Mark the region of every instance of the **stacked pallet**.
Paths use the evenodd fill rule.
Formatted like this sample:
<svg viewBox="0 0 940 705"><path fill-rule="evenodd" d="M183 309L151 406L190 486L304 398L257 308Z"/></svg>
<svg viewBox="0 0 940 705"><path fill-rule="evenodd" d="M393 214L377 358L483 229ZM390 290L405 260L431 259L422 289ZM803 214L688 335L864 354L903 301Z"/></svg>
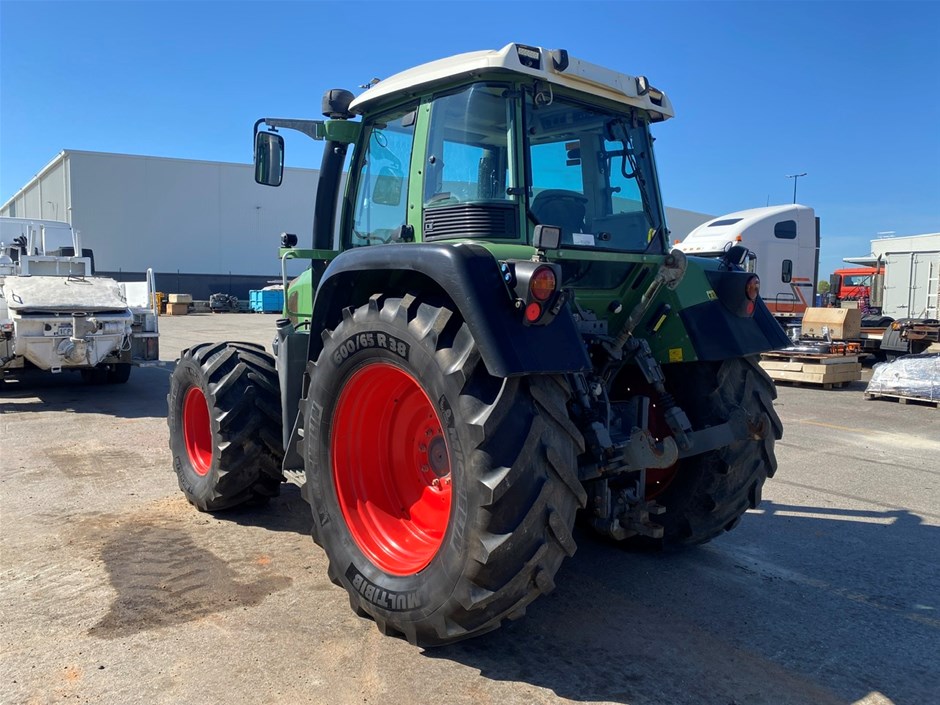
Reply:
<svg viewBox="0 0 940 705"><path fill-rule="evenodd" d="M187 315L190 307L193 302L191 294L175 294L171 293L168 298L168 302L166 306L166 314L172 316Z"/></svg>
<svg viewBox="0 0 940 705"><path fill-rule="evenodd" d="M900 357L892 362L876 365L865 393L866 399L884 398L897 400L900 404L906 404L911 401L929 404L940 409L940 352Z"/></svg>
<svg viewBox="0 0 940 705"><path fill-rule="evenodd" d="M830 389L834 386L841 387L850 382L861 380L861 366L858 355L789 352L785 350L762 353L760 365L773 380L780 381L820 385L825 389Z"/></svg>

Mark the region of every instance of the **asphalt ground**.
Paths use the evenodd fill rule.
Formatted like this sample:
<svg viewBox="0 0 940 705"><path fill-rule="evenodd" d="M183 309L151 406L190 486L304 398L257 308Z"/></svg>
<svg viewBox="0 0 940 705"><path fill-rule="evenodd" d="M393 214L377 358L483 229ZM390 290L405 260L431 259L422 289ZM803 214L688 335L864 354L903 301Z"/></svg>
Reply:
<svg viewBox="0 0 940 705"><path fill-rule="evenodd" d="M441 649L424 650L379 634L372 623L351 613L345 592L328 582L324 553L310 539L311 512L293 484L266 507L209 515L194 510L179 493L167 446L166 395L172 362L182 347L204 340L241 339L271 345L276 315L202 315L161 319L163 368L136 369L125 386L87 387L68 374L5 383L0 390L0 703L188 704L215 703L461 703L784 704L940 704L940 411L931 406L863 400L864 382L836 390L780 386L777 406L786 434L776 447L780 471L764 488L764 501L735 530L705 546L677 554L636 554L576 532L579 550L556 575L557 590L530 606L527 616L490 635Z"/></svg>

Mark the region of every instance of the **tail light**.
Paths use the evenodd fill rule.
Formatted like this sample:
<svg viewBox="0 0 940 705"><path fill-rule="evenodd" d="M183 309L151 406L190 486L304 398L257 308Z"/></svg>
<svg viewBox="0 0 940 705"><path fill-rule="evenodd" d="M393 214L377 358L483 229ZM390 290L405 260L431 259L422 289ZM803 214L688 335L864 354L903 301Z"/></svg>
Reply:
<svg viewBox="0 0 940 705"><path fill-rule="evenodd" d="M759 277L755 275L748 279L745 286L745 293L748 300L755 302L759 294L760 286L760 282Z"/></svg>
<svg viewBox="0 0 940 705"><path fill-rule="evenodd" d="M555 292L557 281L555 274L552 268L548 266L540 266L533 273L529 281L529 291L532 297L541 302L547 301Z"/></svg>
<svg viewBox="0 0 940 705"><path fill-rule="evenodd" d="M536 302L532 302L525 307L525 316L526 322L531 323L538 321L542 314L542 308L540 304Z"/></svg>
<svg viewBox="0 0 940 705"><path fill-rule="evenodd" d="M754 275L754 276L749 277L745 285L745 295L747 300L745 306L746 315L752 316L755 308L755 303L758 297L760 288L760 281L758 276Z"/></svg>
<svg viewBox="0 0 940 705"><path fill-rule="evenodd" d="M509 286L515 299L516 306L523 311L523 325L546 325L552 321L560 308L559 284L561 277L560 266L549 262L527 261L510 261L501 264L503 278Z"/></svg>
<svg viewBox="0 0 940 705"><path fill-rule="evenodd" d="M714 294L724 307L734 315L740 317L752 317L757 309L760 296L760 280L757 275L739 270L731 270L718 269L705 272ZM713 297L710 293L709 298Z"/></svg>

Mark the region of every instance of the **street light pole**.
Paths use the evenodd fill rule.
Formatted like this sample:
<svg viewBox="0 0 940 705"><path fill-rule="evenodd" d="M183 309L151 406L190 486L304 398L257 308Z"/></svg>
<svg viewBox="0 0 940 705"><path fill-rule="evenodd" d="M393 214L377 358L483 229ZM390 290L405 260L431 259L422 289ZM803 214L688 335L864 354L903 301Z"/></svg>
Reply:
<svg viewBox="0 0 940 705"><path fill-rule="evenodd" d="M791 175L787 175L787 178L791 178L794 179L794 184L793 203L796 204L797 183L799 178L808 175L805 171L804 173Z"/></svg>

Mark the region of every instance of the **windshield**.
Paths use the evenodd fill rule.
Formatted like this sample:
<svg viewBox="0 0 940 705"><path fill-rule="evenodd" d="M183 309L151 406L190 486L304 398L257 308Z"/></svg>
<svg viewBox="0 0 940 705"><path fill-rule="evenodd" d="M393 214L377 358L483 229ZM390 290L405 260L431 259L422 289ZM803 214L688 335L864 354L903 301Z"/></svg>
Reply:
<svg viewBox="0 0 940 705"><path fill-rule="evenodd" d="M561 226L563 245L595 249L660 253L665 251L665 229L647 123L638 113L618 113L569 101L563 98L528 94L526 101L526 129L530 178L529 217L533 224Z"/></svg>
<svg viewBox="0 0 940 705"><path fill-rule="evenodd" d="M54 254L59 252L64 248L73 248L74 244L71 228L67 225L58 226L54 225L43 225L41 229L42 235L42 246L44 254Z"/></svg>

